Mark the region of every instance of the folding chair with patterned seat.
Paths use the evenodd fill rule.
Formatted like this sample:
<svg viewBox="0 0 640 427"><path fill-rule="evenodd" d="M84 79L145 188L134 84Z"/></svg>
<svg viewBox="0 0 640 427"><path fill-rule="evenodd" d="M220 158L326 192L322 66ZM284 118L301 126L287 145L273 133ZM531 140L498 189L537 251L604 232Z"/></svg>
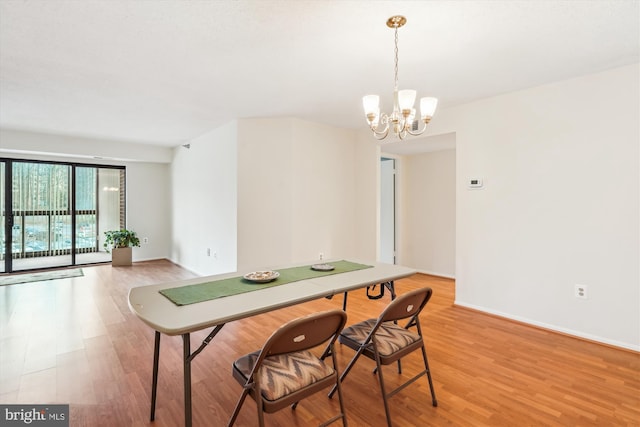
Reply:
<svg viewBox="0 0 640 427"><path fill-rule="evenodd" d="M432 288L422 288L405 294L392 301L384 310L377 319L370 319L345 328L340 335L339 342L355 350L356 353L341 375L340 382L342 382L360 356L363 355L377 362L375 370L378 374L388 426L392 426L388 399L424 375L428 377L433 406L437 406L437 403L419 319L419 315L431 297L432 293ZM402 373L400 359L421 348L424 365L423 370L390 392L386 392L383 375L382 366L398 362L398 374ZM409 319L405 327L398 326L397 321ZM329 397L333 397L336 387L329 392ZM408 329L415 326L416 332Z"/></svg>
<svg viewBox="0 0 640 427"><path fill-rule="evenodd" d="M256 401L259 426L264 426L264 412L273 413L289 405L294 409L299 401L332 385L337 388L339 396L340 412L320 426L326 426L342 418L343 426L347 426L334 348L334 344L346 321L346 313L341 310L331 310L295 319L285 324L275 331L260 350L246 355L236 360L233 364L232 372L235 379L243 386L243 390L228 424L232 427L248 394ZM318 357L310 350L326 343L323 353ZM332 360L332 367L323 360L329 356Z"/></svg>

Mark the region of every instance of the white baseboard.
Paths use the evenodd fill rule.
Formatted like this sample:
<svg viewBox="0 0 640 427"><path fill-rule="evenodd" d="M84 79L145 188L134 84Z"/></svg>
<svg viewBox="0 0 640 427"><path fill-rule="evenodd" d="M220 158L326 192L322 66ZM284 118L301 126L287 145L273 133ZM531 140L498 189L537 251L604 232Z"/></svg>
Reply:
<svg viewBox="0 0 640 427"><path fill-rule="evenodd" d="M455 276L444 273L432 271L416 269L418 273L441 277L451 279L455 279Z"/></svg>
<svg viewBox="0 0 640 427"><path fill-rule="evenodd" d="M206 276L206 275L192 269L170 258L166 258L174 264L191 273L197 276L201 277Z"/></svg>
<svg viewBox="0 0 640 427"><path fill-rule="evenodd" d="M557 326L510 314L458 301L455 301L454 304L459 306L468 308L500 317L531 325L545 329L580 338L624 349L640 352L640 344L634 344L622 342L566 328L559 327Z"/></svg>

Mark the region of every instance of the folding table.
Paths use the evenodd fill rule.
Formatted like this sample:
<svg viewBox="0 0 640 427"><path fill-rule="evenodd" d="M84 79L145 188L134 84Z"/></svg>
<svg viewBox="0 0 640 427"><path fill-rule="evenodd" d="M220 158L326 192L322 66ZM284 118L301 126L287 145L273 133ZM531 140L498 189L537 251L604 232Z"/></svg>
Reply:
<svg viewBox="0 0 640 427"><path fill-rule="evenodd" d="M164 289L208 282L243 275L238 273L201 277L160 284L132 288L129 293L129 306L133 313L155 331L155 338L152 381L151 412L150 419L154 421L156 398L160 342L161 333L171 336L181 335L183 339L184 406L185 426L192 427L191 384L191 362L204 348L222 328L226 323L313 300L345 293L368 286L386 283L391 284L396 280L413 275L416 271L406 267L381 263L353 261L373 267L369 268L298 281L239 294L181 306L175 304L159 292ZM209 327L213 327L212 331L195 351L191 353L190 334Z"/></svg>

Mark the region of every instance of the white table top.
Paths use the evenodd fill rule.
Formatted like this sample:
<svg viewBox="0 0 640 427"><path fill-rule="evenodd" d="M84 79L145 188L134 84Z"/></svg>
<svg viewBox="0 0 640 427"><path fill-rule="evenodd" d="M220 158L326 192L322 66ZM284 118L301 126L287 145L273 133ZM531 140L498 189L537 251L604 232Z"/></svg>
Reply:
<svg viewBox="0 0 640 427"><path fill-rule="evenodd" d="M413 275L416 271L406 267L389 264L353 261L374 266L370 268L309 279L271 287L183 306L176 305L158 291L163 289L207 282L242 275L237 273L203 277L153 285L132 288L129 292L129 306L133 313L153 329L168 335L178 335L195 331L308 301L338 294L371 285L399 279Z"/></svg>

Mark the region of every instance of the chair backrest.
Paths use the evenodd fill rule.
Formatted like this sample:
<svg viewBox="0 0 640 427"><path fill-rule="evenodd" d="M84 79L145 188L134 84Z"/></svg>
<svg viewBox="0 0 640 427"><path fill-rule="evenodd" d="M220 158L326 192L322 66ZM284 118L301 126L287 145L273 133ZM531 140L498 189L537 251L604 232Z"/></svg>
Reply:
<svg viewBox="0 0 640 427"><path fill-rule="evenodd" d="M317 313L295 319L287 323L282 326L272 334L263 347L258 362L260 362L264 357L305 350L318 346L328 341L328 345L334 342L344 327L347 317L346 312L336 309Z"/></svg>
<svg viewBox="0 0 640 427"><path fill-rule="evenodd" d="M432 296L432 288L426 287L403 294L390 303L384 310L379 317L377 323L378 324L385 322L412 318L420 313Z"/></svg>

